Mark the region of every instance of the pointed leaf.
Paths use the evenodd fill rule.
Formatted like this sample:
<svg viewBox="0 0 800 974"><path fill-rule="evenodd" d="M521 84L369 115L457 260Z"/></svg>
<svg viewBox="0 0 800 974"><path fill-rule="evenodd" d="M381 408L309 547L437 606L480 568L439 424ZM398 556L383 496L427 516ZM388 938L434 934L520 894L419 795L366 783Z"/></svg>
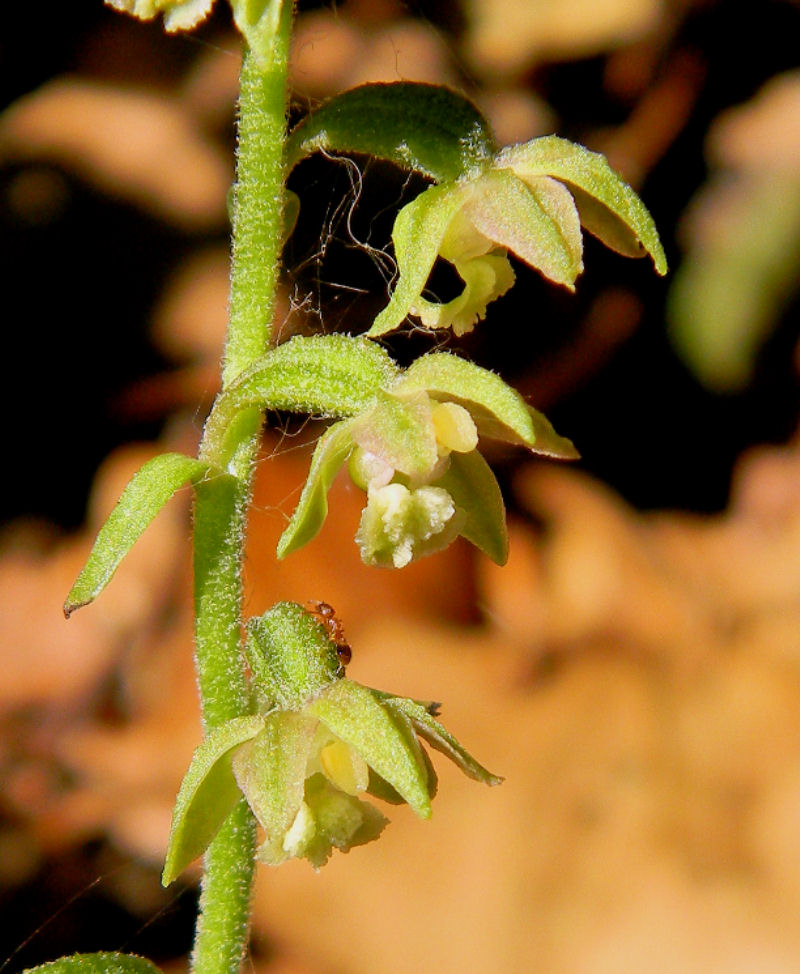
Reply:
<svg viewBox="0 0 800 974"><path fill-rule="evenodd" d="M169 885L186 867L203 853L242 795L232 770L232 757L235 749L256 736L264 727L265 718L259 714L231 719L212 730L196 750L180 788L176 801L162 881L163 885Z"/></svg>
<svg viewBox="0 0 800 974"><path fill-rule="evenodd" d="M478 231L497 245L506 248L554 282L573 290L575 279L582 269L582 246L577 212L573 203L548 184L534 182L529 186L508 169L491 170L479 179L463 210Z"/></svg>
<svg viewBox="0 0 800 974"><path fill-rule="evenodd" d="M318 717L335 735L358 751L370 767L396 790L421 818L430 817L430 799L425 762L420 747L403 715L390 710L381 704L370 689L348 679L343 679L332 685L306 707L306 712Z"/></svg>
<svg viewBox="0 0 800 974"><path fill-rule="evenodd" d="M364 154L389 160L402 167L418 171L437 181L454 180L489 159L495 150L488 124L472 103L462 95L442 86L411 82L367 84L347 91L334 97L309 114L292 132L287 142L287 170L291 168L304 157L318 150Z"/></svg>
<svg viewBox="0 0 800 974"><path fill-rule="evenodd" d="M385 705L407 717L418 734L433 747L448 757L467 775L473 779L489 785L496 785L504 781L502 777L494 775L476 761L444 727L431 715L425 707L408 698L394 697L387 700Z"/></svg>
<svg viewBox="0 0 800 974"><path fill-rule="evenodd" d="M465 512L466 518L458 532L499 565L504 565L508 557L508 538L504 504L498 483L491 469L477 450L466 454L450 453L450 466L436 484L447 490L459 510Z"/></svg>
<svg viewBox="0 0 800 974"><path fill-rule="evenodd" d="M107 585L123 558L163 506L178 489L189 480L195 482L212 474L212 468L205 462L177 453L168 453L156 457L149 461L136 473L123 492L116 506L99 532L85 565L64 603L64 611L66 618L75 610L93 601Z"/></svg>
<svg viewBox="0 0 800 974"><path fill-rule="evenodd" d="M559 436L544 416L528 406L520 395L497 375L451 353L439 352L425 355L416 360L398 379L391 388L395 394L405 394L411 391L426 390L433 398L455 401L469 410L481 435L511 443L523 445L536 452L566 459L575 459L578 455L570 441Z"/></svg>
<svg viewBox="0 0 800 974"><path fill-rule="evenodd" d="M236 444L236 436L230 432L234 418L241 412L254 407L287 410L334 418L352 416L366 407L379 389L396 377L398 369L387 353L375 343L345 335L334 334L306 337L296 337L272 350L239 376L218 398L206 424L203 455L213 457L218 465L224 466Z"/></svg>
<svg viewBox="0 0 800 974"><path fill-rule="evenodd" d="M376 319L366 335L373 338L394 330L403 322L424 290L451 221L471 191L469 184L446 183L436 186L431 186L400 211L395 221L392 236L399 277L389 302Z"/></svg>
<svg viewBox="0 0 800 974"><path fill-rule="evenodd" d="M112 952L98 952L96 953L78 953L27 969L23 974L160 974L160 969L148 959L135 955Z"/></svg>
<svg viewBox="0 0 800 974"><path fill-rule="evenodd" d="M643 256L646 252L652 257L657 272L662 275L667 271L666 258L651 216L637 195L614 171L603 156L557 136L545 136L521 145L510 146L500 152L495 166L509 168L525 181L546 175L567 183L573 193L583 226L612 249L627 256Z"/></svg>
<svg viewBox="0 0 800 974"><path fill-rule="evenodd" d="M278 543L277 556L280 560L304 545L314 538L321 528L328 511L327 494L336 475L354 447L351 431L352 421L347 420L333 425L320 437L313 454L308 477L304 486L297 506Z"/></svg>
<svg viewBox="0 0 800 974"><path fill-rule="evenodd" d="M236 781L256 817L266 832L266 840L259 852L259 858L272 864L277 864L293 854L283 848L284 840L297 815L303 800L307 760L318 722L302 714L290 711L276 711L262 718L263 731L240 748L233 757L232 766Z"/></svg>

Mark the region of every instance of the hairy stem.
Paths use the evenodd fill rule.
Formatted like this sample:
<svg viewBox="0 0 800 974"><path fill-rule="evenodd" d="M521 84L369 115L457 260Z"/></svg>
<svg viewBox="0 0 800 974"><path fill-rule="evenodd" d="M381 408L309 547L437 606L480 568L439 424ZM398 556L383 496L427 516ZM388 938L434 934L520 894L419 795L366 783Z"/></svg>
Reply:
<svg viewBox="0 0 800 974"><path fill-rule="evenodd" d="M237 181L235 186L230 311L222 378L224 388L266 351L270 342L281 239L287 62L292 13L292 0L284 0L276 37L270 46L271 60L259 67L254 56L247 51L242 67L238 125ZM248 711L248 696L241 656L242 563L246 521L261 420L258 410L251 410L237 417L237 446L227 466L234 478L220 478L198 485L195 506L195 638L197 670L204 724L207 730ZM247 943L255 847L255 821L246 804L241 801L213 841L205 857L200 910L191 967L196 974L237 974Z"/></svg>

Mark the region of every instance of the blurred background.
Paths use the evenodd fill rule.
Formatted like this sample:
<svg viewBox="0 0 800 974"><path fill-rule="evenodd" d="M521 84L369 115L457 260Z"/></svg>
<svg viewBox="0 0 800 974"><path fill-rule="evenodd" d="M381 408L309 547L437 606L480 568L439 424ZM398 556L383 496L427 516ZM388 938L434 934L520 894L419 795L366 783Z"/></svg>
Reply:
<svg viewBox="0 0 800 974"><path fill-rule="evenodd" d="M334 858L318 876L304 862L259 871L250 966L265 974L449 972L798 972L800 965L800 441L797 436L800 233L800 5L794 0L350 0L335 5L300 2L292 69L292 119L326 96L366 80L426 80L461 88L487 113L502 144L554 132L604 152L654 213L672 267L668 279L586 240L586 270L572 296L517 265L518 283L471 336L447 343L501 373L578 445L583 460L570 466L492 452L510 507L511 559L502 570L460 544L397 574L363 568L352 540L362 499L337 483L327 526L316 542L277 566L273 548L299 493L318 425L272 415L259 467L247 560L247 613L260 613L280 597L334 604L353 647L352 679L441 702L446 725L506 783L487 792L445 767L431 823L398 808L380 842ZM185 490L157 518L98 602L65 622L60 607L97 530L133 471L157 451L193 450L215 391L227 307L227 191L232 179L238 44L223 6L193 35L171 36L87 0L67 5L44 0L33 17L21 3L6 10L0 42L0 272L4 279L7 394L0 561L0 971L10 973L68 952L118 949L146 954L171 971L183 970L197 904L192 879L165 892L158 881L174 795L200 733L191 656L190 495ZM303 208L286 256L279 333L366 329L388 296L393 215L425 185L381 163L318 157L302 162L291 178ZM400 361L431 347L431 339L401 335L390 342ZM432 283L444 297L453 283L442 273Z"/></svg>

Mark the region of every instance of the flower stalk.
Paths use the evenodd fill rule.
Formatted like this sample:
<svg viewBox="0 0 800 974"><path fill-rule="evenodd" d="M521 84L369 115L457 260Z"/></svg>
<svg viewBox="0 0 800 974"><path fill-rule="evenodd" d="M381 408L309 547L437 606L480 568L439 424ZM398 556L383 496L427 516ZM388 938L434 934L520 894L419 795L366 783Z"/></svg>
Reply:
<svg viewBox="0 0 800 974"><path fill-rule="evenodd" d="M286 95L289 37L293 13L291 0L284 0L268 64L259 63L249 50L245 53L241 75L231 277L230 315L223 367L223 389L267 350L271 335L281 236ZM237 416L236 446L226 467L231 478L217 477L197 485L194 528L195 601L196 605L195 650L204 726L207 731L247 712L248 697L241 652L242 561L246 519L261 420L260 410L250 409ZM205 856L200 911L192 957L192 970L199 974L237 974L247 943L251 891L255 862L255 821L247 805L242 801L218 833Z"/></svg>

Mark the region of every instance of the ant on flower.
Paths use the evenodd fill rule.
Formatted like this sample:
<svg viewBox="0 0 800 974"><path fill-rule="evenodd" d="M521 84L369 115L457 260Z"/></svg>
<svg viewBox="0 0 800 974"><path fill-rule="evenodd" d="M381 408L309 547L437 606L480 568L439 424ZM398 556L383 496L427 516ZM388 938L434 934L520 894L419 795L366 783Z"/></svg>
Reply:
<svg viewBox="0 0 800 974"><path fill-rule="evenodd" d="M337 618L333 607L327 602L315 600L307 600L306 605L310 614L318 618L326 628L331 642L335 645L338 656L342 666L347 666L352 659L352 650L346 639L341 621Z"/></svg>

